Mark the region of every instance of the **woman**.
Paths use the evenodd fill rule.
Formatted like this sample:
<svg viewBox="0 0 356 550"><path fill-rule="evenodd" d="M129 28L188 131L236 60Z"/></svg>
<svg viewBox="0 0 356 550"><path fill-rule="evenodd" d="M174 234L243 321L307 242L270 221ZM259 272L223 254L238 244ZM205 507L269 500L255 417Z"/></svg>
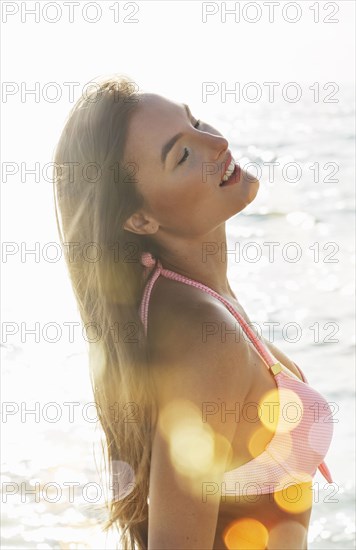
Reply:
<svg viewBox="0 0 356 550"><path fill-rule="evenodd" d="M197 120L185 104L175 103L155 94L139 92L129 78L121 75L100 82L94 93L82 97L72 109L56 149L57 176L55 181L58 226L67 254L67 265L84 325L100 334L90 345L90 361L93 390L105 436L113 493L107 527L114 524L123 529L121 547L154 549L307 548L307 532L312 503L312 480L318 467L327 481L333 482L324 460L332 435L332 423L327 421L330 410L324 398L309 386L300 369L285 354L252 330L249 319L227 280L225 222L254 200L260 182L236 165L226 139L208 123ZM96 249L96 258L88 255L88 246Z"/></svg>

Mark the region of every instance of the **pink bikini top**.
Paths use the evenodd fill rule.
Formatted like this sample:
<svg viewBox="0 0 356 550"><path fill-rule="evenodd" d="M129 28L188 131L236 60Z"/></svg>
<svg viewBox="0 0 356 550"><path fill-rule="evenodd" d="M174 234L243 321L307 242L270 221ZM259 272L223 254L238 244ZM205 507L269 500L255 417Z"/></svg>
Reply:
<svg viewBox="0 0 356 550"><path fill-rule="evenodd" d="M321 394L309 386L306 377L298 367L304 382L286 374L281 365L260 341L241 315L231 305L227 300L206 285L164 268L159 260L154 260L150 253L144 253L140 260L146 268L144 276L153 270L144 290L139 312L147 335L148 306L153 285L160 275L195 287L208 293L222 302L237 320L253 344L274 377L279 397L279 413L276 430L272 439L261 454L235 469L225 472L222 485L221 495L251 495L272 493L282 490L290 485L310 481L318 469L329 483L333 483L330 472L324 460L333 436L332 412L327 402Z"/></svg>

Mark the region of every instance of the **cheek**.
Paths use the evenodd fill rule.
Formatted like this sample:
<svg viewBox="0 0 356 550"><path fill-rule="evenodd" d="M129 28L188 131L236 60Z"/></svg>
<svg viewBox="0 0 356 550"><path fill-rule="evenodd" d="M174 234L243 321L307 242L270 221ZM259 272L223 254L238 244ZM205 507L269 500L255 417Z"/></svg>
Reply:
<svg viewBox="0 0 356 550"><path fill-rule="evenodd" d="M150 198L149 202L153 212L161 219L169 221L183 219L185 215L191 214L200 203L204 202L204 197L208 198L210 194L208 182L203 183L200 171L193 171L192 175L182 174L181 180L178 175L173 181L163 181L157 182L150 191Z"/></svg>
<svg viewBox="0 0 356 550"><path fill-rule="evenodd" d="M162 190L154 195L151 200L152 208L158 219L162 221L165 225L170 225L176 221L179 225L184 222L185 217L191 214L195 204L199 202L201 198L201 192L199 193L192 187L179 187L179 185L170 190L166 189Z"/></svg>

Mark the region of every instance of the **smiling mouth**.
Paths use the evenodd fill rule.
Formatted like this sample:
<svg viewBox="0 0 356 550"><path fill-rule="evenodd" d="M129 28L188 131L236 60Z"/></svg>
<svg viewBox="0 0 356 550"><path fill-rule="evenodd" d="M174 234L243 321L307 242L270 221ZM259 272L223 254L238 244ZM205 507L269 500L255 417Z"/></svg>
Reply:
<svg viewBox="0 0 356 550"><path fill-rule="evenodd" d="M229 178L225 181L224 180L218 185L221 187L226 187L234 184L240 181L241 174L241 170L240 166L236 163L233 171Z"/></svg>

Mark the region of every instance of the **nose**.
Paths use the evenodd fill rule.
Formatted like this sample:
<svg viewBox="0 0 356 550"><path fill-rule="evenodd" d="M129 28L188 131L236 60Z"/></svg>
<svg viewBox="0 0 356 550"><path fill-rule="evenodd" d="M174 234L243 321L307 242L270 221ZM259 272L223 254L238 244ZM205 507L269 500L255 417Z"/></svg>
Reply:
<svg viewBox="0 0 356 550"><path fill-rule="evenodd" d="M222 156L226 156L226 152L229 146L229 142L220 134L218 132L214 133L206 132L205 130L204 135L204 141L205 145L210 149L212 157L212 162L218 162Z"/></svg>
<svg viewBox="0 0 356 550"><path fill-rule="evenodd" d="M222 159L220 158L225 158L227 150L228 150L229 146L229 142L222 135L218 134L209 134L211 137L211 145L213 152L214 158L214 162L218 162Z"/></svg>

